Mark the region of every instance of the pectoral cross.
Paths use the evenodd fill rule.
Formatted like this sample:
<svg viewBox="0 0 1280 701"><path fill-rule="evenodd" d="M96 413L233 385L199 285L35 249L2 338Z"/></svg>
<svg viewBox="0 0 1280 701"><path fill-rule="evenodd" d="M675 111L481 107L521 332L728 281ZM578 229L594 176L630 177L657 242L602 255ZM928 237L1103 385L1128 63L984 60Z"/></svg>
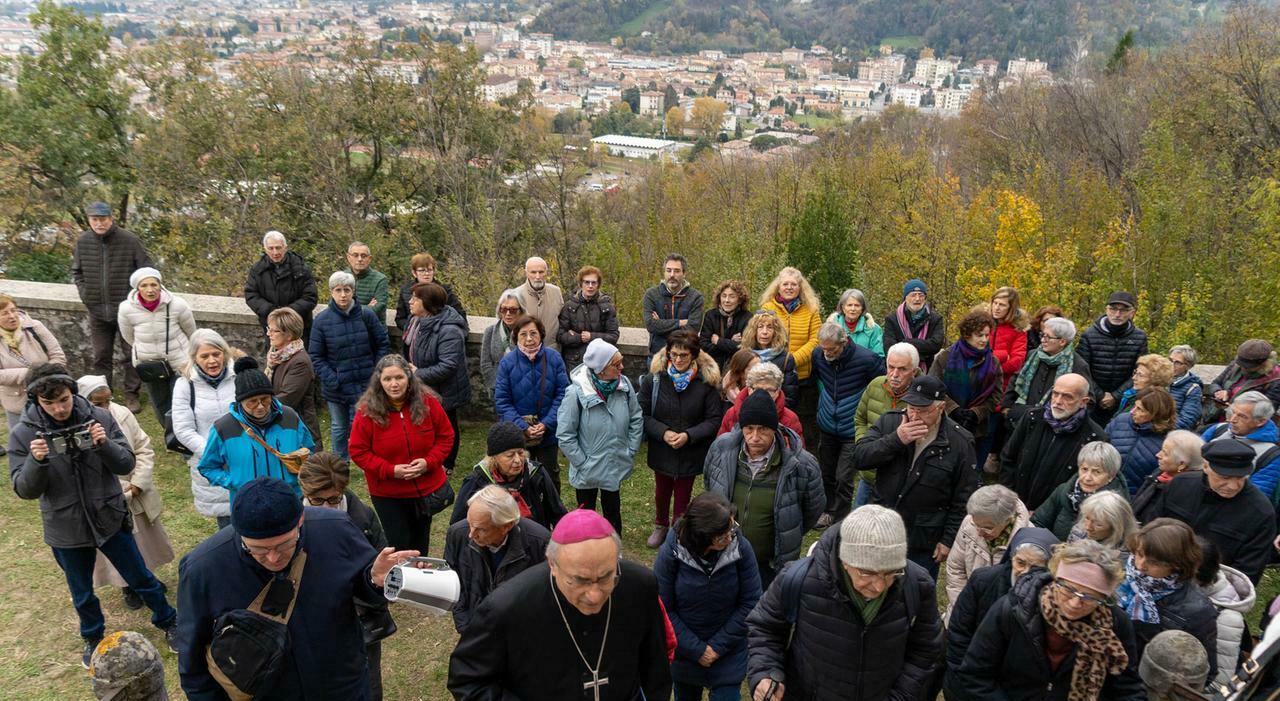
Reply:
<svg viewBox="0 0 1280 701"><path fill-rule="evenodd" d="M584 692L589 690L593 693L594 701L600 701L601 697L600 687L608 684L610 680L606 677L601 679L599 676L598 671L591 671L592 681L583 683Z"/></svg>

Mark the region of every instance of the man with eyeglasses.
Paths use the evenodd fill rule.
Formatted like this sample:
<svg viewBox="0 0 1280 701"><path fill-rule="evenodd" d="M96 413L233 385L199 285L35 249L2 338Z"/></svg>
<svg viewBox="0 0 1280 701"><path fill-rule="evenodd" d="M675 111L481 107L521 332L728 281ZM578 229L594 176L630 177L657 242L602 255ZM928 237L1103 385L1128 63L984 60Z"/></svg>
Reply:
<svg viewBox="0 0 1280 701"><path fill-rule="evenodd" d="M688 265L685 257L677 253L669 253L663 262L663 276L661 282L645 291L642 302L642 310L645 327L649 334L649 354L654 354L666 345L666 335L683 327L700 332L704 311L704 298L701 292L692 287L687 280Z"/></svg>
<svg viewBox="0 0 1280 701"><path fill-rule="evenodd" d="M272 230L267 232L262 241L264 253L249 271L244 287L245 302L258 317L265 335L268 324L268 315L277 309L287 307L297 312L302 318L304 327L301 339L305 346L309 341L314 309L319 301L314 273L299 254L288 250L287 240L283 233Z"/></svg>
<svg viewBox="0 0 1280 701"><path fill-rule="evenodd" d="M346 270L355 277L355 303L369 307L374 312L379 322L385 324L386 312L389 295L387 275L371 267L372 258L369 245L356 240L349 245L346 255L348 266Z"/></svg>
<svg viewBox="0 0 1280 701"><path fill-rule="evenodd" d="M1077 332L1074 322L1062 317L1051 317L1042 323L1040 346L1029 353L1021 370L1007 385L999 410L1005 415L1010 431L1029 410L1046 402L1054 382L1065 374L1076 374L1088 379L1090 375L1090 365L1071 347Z"/></svg>
<svg viewBox="0 0 1280 701"><path fill-rule="evenodd" d="M557 340L559 328L559 315L565 303L562 290L556 285L548 282L548 263L542 258L534 256L526 260L524 268L526 279L524 283L515 289L526 313L540 320L545 330L543 344L558 351L560 347Z"/></svg>
<svg viewBox="0 0 1280 701"><path fill-rule="evenodd" d="M369 700L370 694L363 628L351 602L385 603L382 584L393 566L419 554L415 551L374 550L346 514L336 509L305 507L292 488L278 479L262 477L245 484L232 507L231 526L210 537L182 558L179 570L178 619L175 638L181 687L190 701L214 701L228 698L209 670L205 656L213 639L217 617L233 609L246 609L273 579L281 591L297 597L287 624L289 636L280 672L260 698L286 700L319 699ZM297 581L288 575L296 557L305 552L307 558Z"/></svg>
<svg viewBox="0 0 1280 701"><path fill-rule="evenodd" d="M941 664L943 631L936 604L934 582L925 570L908 559L908 535L902 517L888 508L869 504L856 509L821 536L809 557L788 567L770 587L748 618L748 685L753 701L781 701L787 699L925 699L927 686Z"/></svg>
<svg viewBox="0 0 1280 701"><path fill-rule="evenodd" d="M1076 352L1088 365L1095 390L1096 403L1092 408L1093 419L1104 426L1115 411L1120 387L1131 378L1139 357L1148 354L1148 338L1146 332L1134 324L1137 300L1133 294L1125 291L1115 291L1108 299L1105 314L1101 316L1083 333Z"/></svg>
<svg viewBox="0 0 1280 701"><path fill-rule="evenodd" d="M1109 442L1105 431L1088 416L1089 382L1085 377L1073 373L1060 376L1055 380L1047 402L1030 409L1017 424L1001 453L999 482L1016 492L1028 510L1035 511L1057 487L1078 471L1077 457L1084 444L1096 441Z"/></svg>
<svg viewBox="0 0 1280 701"><path fill-rule="evenodd" d="M545 562L529 568L488 595L475 611L450 659L448 689L458 701L482 701L519 698L525 701L631 701L635 699L670 699L672 687L666 645L666 619L660 607L656 577L649 568L621 558L621 541L609 522L594 511L579 508L563 517L552 532Z"/></svg>

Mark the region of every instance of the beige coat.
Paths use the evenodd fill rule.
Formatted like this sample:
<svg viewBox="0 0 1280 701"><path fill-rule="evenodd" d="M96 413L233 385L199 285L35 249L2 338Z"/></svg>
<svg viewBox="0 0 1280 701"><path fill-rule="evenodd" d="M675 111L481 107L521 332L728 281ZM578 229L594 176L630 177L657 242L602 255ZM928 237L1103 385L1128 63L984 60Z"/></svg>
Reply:
<svg viewBox="0 0 1280 701"><path fill-rule="evenodd" d="M143 516L150 522L155 522L159 517L163 509L161 497L153 482L153 470L156 456L149 437L141 427L133 414L125 407L112 401L109 405L109 411L120 427L135 455L135 468L130 474L119 478L132 514L136 517ZM139 495L129 496L128 489L131 485L137 487L140 491Z"/></svg>
<svg viewBox="0 0 1280 701"><path fill-rule="evenodd" d="M959 528L946 562L946 588L949 601L945 618L949 618L951 607L968 581L970 575L976 569L998 563L1004 555L1007 545L993 548L978 532L972 517L967 515ZM1020 529L1029 525L1030 514L1019 500L1013 528L1009 538Z"/></svg>
<svg viewBox="0 0 1280 701"><path fill-rule="evenodd" d="M66 364L66 357L56 337L41 323L20 312L19 321L19 349L17 353L0 341L0 403L6 412L21 413L26 405L25 380L30 368L48 362ZM41 342L48 352L41 347Z"/></svg>
<svg viewBox="0 0 1280 701"><path fill-rule="evenodd" d="M560 312L564 304L563 294L559 287L550 283L546 283L540 295L533 291L527 281L515 290L520 297L526 313L540 320L544 326L545 334L543 340L545 346L559 350L557 339Z"/></svg>

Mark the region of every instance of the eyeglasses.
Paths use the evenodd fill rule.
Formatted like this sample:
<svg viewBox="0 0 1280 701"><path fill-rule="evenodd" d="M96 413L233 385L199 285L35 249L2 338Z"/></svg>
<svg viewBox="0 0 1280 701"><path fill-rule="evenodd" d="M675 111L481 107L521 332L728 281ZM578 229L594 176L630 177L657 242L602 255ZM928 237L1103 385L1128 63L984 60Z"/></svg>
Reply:
<svg viewBox="0 0 1280 701"><path fill-rule="evenodd" d="M307 498L308 503L314 506L336 506L340 504L344 498L344 495L340 494L339 495L325 498L321 498L309 496Z"/></svg>
<svg viewBox="0 0 1280 701"><path fill-rule="evenodd" d="M434 272L434 268L414 268L413 271L415 274L424 273L430 273Z"/></svg>
<svg viewBox="0 0 1280 701"><path fill-rule="evenodd" d="M855 567L847 568L856 576L863 579L878 579L890 583L905 575L905 569L901 569L884 572L878 572L865 570Z"/></svg>
<svg viewBox="0 0 1280 701"><path fill-rule="evenodd" d="M601 281L590 279L585 279L581 281L581 285L585 287L586 286L599 286Z"/></svg>
<svg viewBox="0 0 1280 701"><path fill-rule="evenodd" d="M1043 332L1041 336L1042 340L1055 341L1064 340L1059 337Z"/></svg>
<svg viewBox="0 0 1280 701"><path fill-rule="evenodd" d="M1186 367L1191 364L1183 360L1175 360L1171 359L1171 363L1175 366L1179 366Z"/></svg>
<svg viewBox="0 0 1280 701"><path fill-rule="evenodd" d="M736 535L736 521L731 520L729 527L726 531L718 535L712 540L713 544L720 545L727 545L732 542Z"/></svg>
<svg viewBox="0 0 1280 701"><path fill-rule="evenodd" d="M360 259L364 259L371 258L371 253L348 253L348 255L354 258Z"/></svg>
<svg viewBox="0 0 1280 701"><path fill-rule="evenodd" d="M242 540L242 547L251 555L258 557L264 557L273 554L283 554L289 552L296 546L300 539L300 533L291 539L271 547L251 546L246 543Z"/></svg>
<svg viewBox="0 0 1280 701"><path fill-rule="evenodd" d="M1066 595L1082 603L1088 603L1096 605L1106 605L1110 602L1106 599L1084 593L1062 580L1055 580L1054 585Z"/></svg>
<svg viewBox="0 0 1280 701"><path fill-rule="evenodd" d="M755 316L765 316L778 317L775 311L767 309L763 309L755 312Z"/></svg>
<svg viewBox="0 0 1280 701"><path fill-rule="evenodd" d="M681 360L688 359L692 358L692 353L687 351L672 351L668 353L668 357L673 360Z"/></svg>
<svg viewBox="0 0 1280 701"><path fill-rule="evenodd" d="M500 307L498 312L502 315L514 315L519 314L523 311L519 308L505 307Z"/></svg>

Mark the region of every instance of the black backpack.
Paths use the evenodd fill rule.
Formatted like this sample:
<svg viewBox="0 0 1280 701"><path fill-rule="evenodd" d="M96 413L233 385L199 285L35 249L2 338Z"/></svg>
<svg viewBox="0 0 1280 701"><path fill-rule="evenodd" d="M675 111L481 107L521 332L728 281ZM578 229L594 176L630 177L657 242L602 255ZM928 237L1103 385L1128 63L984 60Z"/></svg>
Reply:
<svg viewBox="0 0 1280 701"><path fill-rule="evenodd" d="M228 611L215 619L213 638L206 652L206 661L211 674L232 701L248 701L271 690L284 664L289 642L288 623L293 611L307 557L305 550L300 550L285 577L273 577L247 608Z"/></svg>

